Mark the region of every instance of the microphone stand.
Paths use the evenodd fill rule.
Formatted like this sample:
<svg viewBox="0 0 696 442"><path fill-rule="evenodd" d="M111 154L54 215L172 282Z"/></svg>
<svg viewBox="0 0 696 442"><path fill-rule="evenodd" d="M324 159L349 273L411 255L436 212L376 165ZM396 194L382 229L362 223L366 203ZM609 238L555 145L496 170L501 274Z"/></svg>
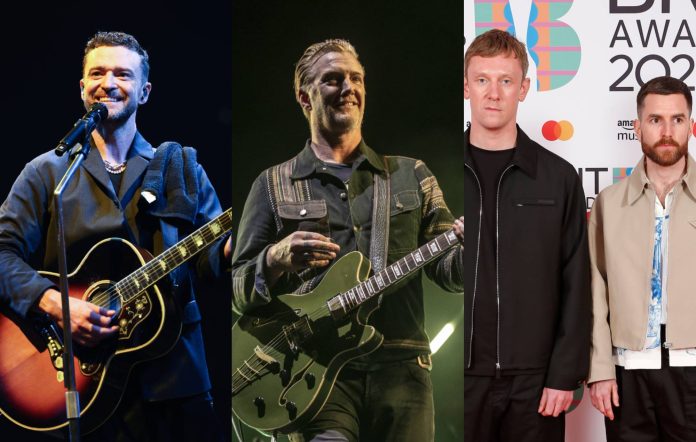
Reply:
<svg viewBox="0 0 696 442"><path fill-rule="evenodd" d="M69 429L69 440L73 442L80 442L80 431L79 422L80 410L79 393L76 387L75 373L69 305L69 294L64 223L62 200L62 196L68 184L90 151L90 143L84 142L71 152L72 161L53 193L58 233L58 249L60 288L62 305L64 350L63 354L64 366L64 385L66 389L66 412ZM61 156L62 153L55 152Z"/></svg>

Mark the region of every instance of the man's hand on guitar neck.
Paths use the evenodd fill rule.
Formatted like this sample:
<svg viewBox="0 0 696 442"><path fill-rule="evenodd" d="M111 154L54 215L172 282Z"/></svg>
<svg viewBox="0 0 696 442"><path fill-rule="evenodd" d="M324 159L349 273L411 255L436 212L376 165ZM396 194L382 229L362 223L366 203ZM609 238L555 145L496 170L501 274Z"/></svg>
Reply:
<svg viewBox="0 0 696 442"><path fill-rule="evenodd" d="M89 347L93 347L103 340L115 335L118 329L118 326L109 326L116 312L76 298L70 298L70 310L71 328L73 339L76 343ZM38 309L46 313L63 328L63 322L60 292L54 289L49 289L44 292L37 305Z"/></svg>
<svg viewBox="0 0 696 442"><path fill-rule="evenodd" d="M341 248L329 238L317 233L297 230L269 248L266 257L267 272L266 276L268 285L271 286L284 272L296 272L311 267L324 267L330 264L336 257Z"/></svg>
<svg viewBox="0 0 696 442"><path fill-rule="evenodd" d="M462 246L463 244L464 246L464 217L462 216L455 220L453 227L454 232L458 239Z"/></svg>

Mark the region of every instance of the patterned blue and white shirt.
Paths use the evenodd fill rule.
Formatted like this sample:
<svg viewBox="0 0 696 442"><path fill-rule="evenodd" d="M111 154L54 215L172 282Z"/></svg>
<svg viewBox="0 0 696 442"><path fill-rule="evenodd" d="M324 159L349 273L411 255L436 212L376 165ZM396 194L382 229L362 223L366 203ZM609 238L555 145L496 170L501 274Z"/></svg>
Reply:
<svg viewBox="0 0 696 442"><path fill-rule="evenodd" d="M661 369L660 326L667 323L668 247L670 212L676 192L673 188L665 197L665 206L663 207L659 199L655 197L655 223L651 283L651 294L645 345L642 351L636 351L614 347L614 363L627 369ZM669 349L670 366L696 366L696 349L685 349L675 350Z"/></svg>

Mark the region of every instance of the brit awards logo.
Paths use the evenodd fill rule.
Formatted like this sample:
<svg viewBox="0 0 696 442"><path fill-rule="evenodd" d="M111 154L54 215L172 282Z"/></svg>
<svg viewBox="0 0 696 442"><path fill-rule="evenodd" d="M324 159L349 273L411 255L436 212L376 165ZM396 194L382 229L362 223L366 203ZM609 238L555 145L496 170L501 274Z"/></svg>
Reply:
<svg viewBox="0 0 696 442"><path fill-rule="evenodd" d="M614 167L616 168L613 168L613 183L616 183L629 176L631 173L633 169L632 167L628 167L618 168Z"/></svg>
<svg viewBox="0 0 696 442"><path fill-rule="evenodd" d="M526 39L528 50L537 70L537 90L542 92L556 89L570 82L576 75L580 66L581 54L581 47L577 33L569 26L559 19L567 13L572 6L573 0L533 0L525 17L514 17L512 11L509 0L474 0L475 6L476 36L492 28L504 30L516 36L515 26L516 18L518 23L526 21L528 25Z"/></svg>

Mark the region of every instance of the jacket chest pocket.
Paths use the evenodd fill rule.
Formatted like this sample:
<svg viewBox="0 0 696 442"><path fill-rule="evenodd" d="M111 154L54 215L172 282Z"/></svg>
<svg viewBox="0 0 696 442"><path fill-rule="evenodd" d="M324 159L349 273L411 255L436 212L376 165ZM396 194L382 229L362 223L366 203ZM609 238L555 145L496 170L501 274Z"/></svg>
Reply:
<svg viewBox="0 0 696 442"><path fill-rule="evenodd" d="M415 190L403 190L392 195L390 202L390 241L389 254L398 253L409 252L417 248L421 214L420 212L421 202L419 192Z"/></svg>
<svg viewBox="0 0 696 442"><path fill-rule="evenodd" d="M512 207L510 213L511 219L502 218L500 223L506 223L509 229L514 231L513 237L519 238L519 242L524 242L529 241L533 243L540 241L545 241L558 236L562 222L562 213L561 206L555 197L520 197L512 199Z"/></svg>
<svg viewBox="0 0 696 442"><path fill-rule="evenodd" d="M524 198L517 198L513 199L513 206L518 207L527 207L531 208L536 207L548 207L556 205L556 201L554 198L534 197L526 197Z"/></svg>
<svg viewBox="0 0 696 442"><path fill-rule="evenodd" d="M330 232L327 207L325 200L310 200L301 202L280 202L278 205L278 212L281 222L281 228L278 235L281 239L293 232L298 231L305 231L318 233L330 238Z"/></svg>

